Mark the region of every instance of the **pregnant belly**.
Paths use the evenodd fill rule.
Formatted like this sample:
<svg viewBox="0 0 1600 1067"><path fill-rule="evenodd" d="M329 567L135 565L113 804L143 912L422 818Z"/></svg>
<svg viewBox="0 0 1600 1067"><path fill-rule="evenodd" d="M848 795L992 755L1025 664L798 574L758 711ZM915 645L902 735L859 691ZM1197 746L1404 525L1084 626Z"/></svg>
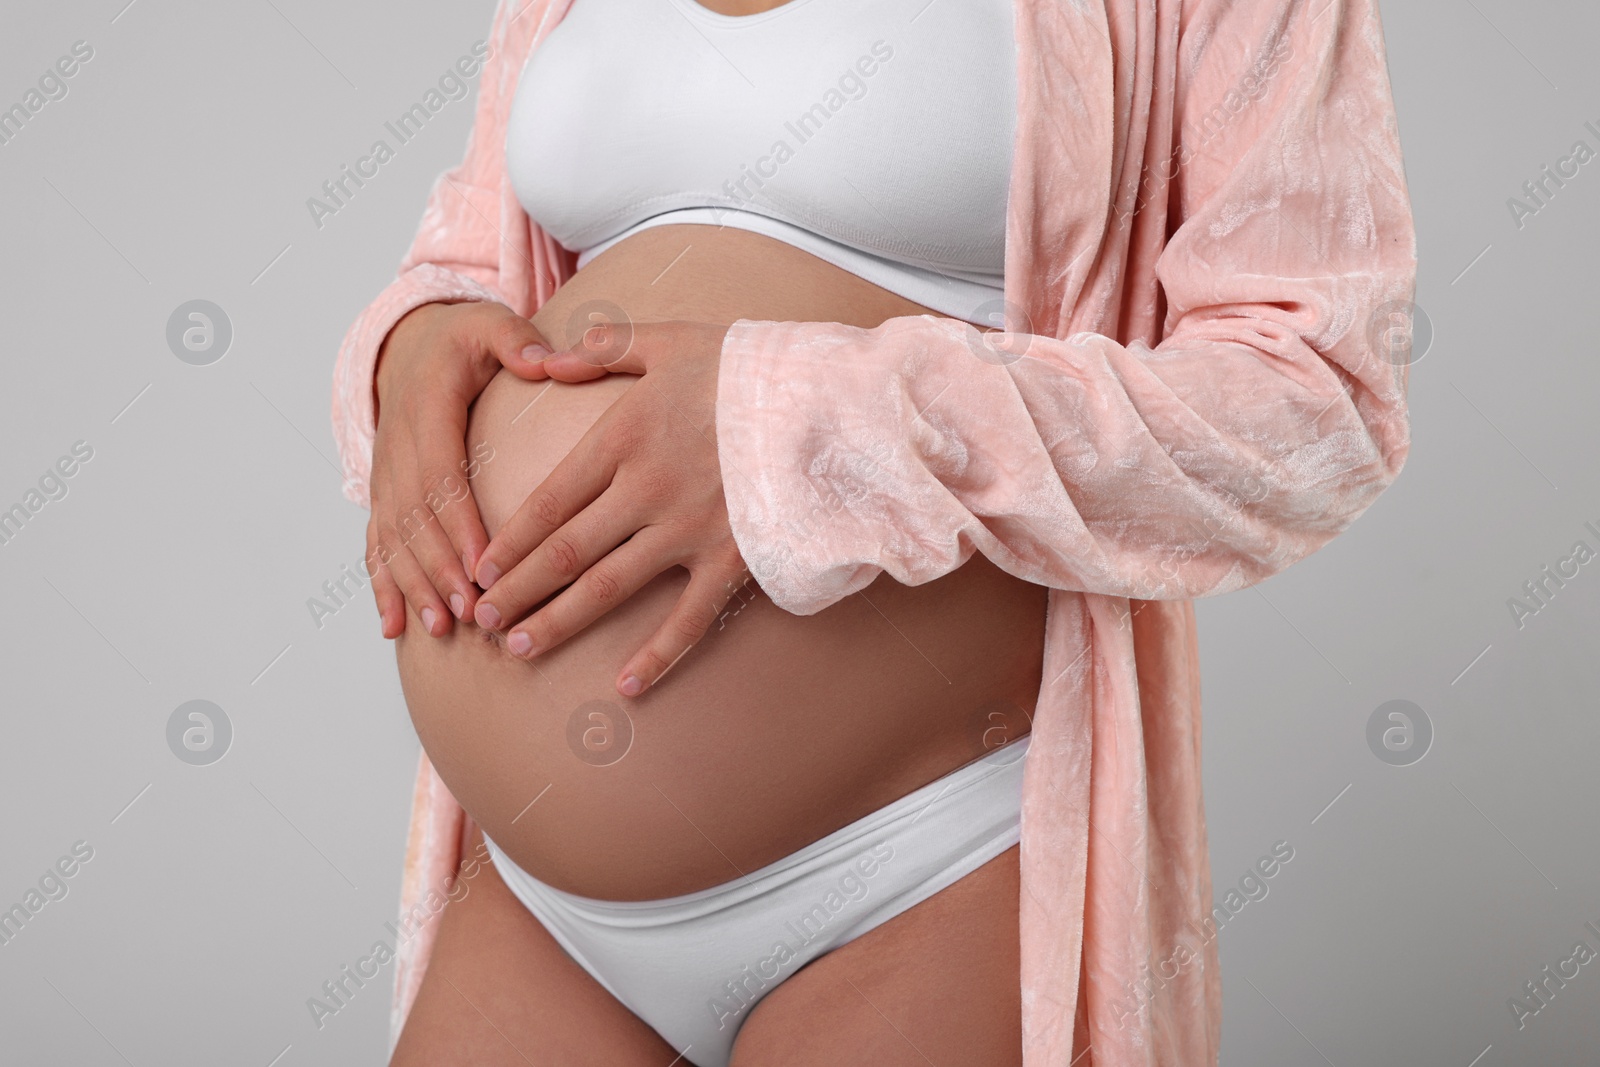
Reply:
<svg viewBox="0 0 1600 1067"><path fill-rule="evenodd" d="M910 588L885 577L819 613L801 618L778 609L752 582L737 594L711 632L653 688L634 700L617 695L613 682L623 663L665 618L689 578L681 567L666 572L589 628L531 662L513 658L495 635L461 623L446 638L430 638L414 619L396 645L400 676L415 729L439 775L468 812L529 874L568 892L610 900L656 899L710 887L764 866L1026 732L1040 685L1046 593L977 556L939 580ZM543 306L532 321L558 349L574 341L596 308L646 321L681 318L728 324L739 318L876 324L892 316L933 313L790 246L747 231L678 225L647 229L594 258ZM472 486L491 536L610 404L639 379L620 375L580 384L527 382L502 371L474 405L467 434L470 454L488 456Z"/></svg>

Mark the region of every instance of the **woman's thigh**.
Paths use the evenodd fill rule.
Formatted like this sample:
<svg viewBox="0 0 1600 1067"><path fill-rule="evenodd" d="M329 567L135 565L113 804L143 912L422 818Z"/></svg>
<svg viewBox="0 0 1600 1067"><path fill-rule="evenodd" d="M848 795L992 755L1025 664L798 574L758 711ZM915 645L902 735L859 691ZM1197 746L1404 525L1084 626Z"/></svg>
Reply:
<svg viewBox="0 0 1600 1067"><path fill-rule="evenodd" d="M575 963L506 887L491 862L481 864L466 894L446 904L425 976L389 1067L528 1067L587 1067L596 1063L625 1067L665 1067L684 1064L673 1049ZM478 855L481 834L475 832L467 854Z"/></svg>
<svg viewBox="0 0 1600 1067"><path fill-rule="evenodd" d="M1004 1067L1021 1064L1021 1010L1018 908L1020 877L1018 848L1014 846L969 875L879 927L808 964L761 1001L739 1032L730 1067L815 1067L857 1064L890 1067L918 1065Z"/></svg>

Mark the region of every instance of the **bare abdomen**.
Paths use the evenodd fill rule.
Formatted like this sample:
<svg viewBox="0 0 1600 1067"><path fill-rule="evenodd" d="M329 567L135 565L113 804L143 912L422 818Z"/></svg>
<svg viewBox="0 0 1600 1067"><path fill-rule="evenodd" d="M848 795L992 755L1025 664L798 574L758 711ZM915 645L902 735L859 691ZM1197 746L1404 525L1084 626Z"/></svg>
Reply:
<svg viewBox="0 0 1600 1067"><path fill-rule="evenodd" d="M682 569L667 572L590 628L531 662L519 661L468 621L443 639L429 638L415 621L396 645L401 677L415 728L438 773L474 819L529 873L565 891L613 900L653 899L704 889L770 863L1026 731L1040 685L1046 590L1005 574L977 554L965 566L937 581L910 588L885 577L811 617L784 613L751 582L708 636L645 695L629 701L613 689L619 668L663 620L688 580ZM728 324L739 318L842 322L869 327L896 315L932 313L818 259L760 234L702 226L663 226L641 232L593 260L540 309L532 321L558 349L574 341L591 301L607 301L638 322L679 318ZM526 382L502 371L473 407L468 452L494 451L473 486L491 536L603 411L638 378L619 375L584 384Z"/></svg>

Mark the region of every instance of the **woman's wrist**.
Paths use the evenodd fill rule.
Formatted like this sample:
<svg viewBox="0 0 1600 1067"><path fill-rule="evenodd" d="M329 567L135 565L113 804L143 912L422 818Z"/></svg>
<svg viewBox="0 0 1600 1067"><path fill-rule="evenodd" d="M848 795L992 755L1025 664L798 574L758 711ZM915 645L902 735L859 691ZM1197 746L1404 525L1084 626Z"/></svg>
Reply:
<svg viewBox="0 0 1600 1067"><path fill-rule="evenodd" d="M397 361L389 356L391 346L395 343L398 336L419 325L432 311L445 306L437 301L419 305L402 315L394 324L379 345L374 368L374 395L376 416L376 403L387 390L387 384L393 375L393 369Z"/></svg>

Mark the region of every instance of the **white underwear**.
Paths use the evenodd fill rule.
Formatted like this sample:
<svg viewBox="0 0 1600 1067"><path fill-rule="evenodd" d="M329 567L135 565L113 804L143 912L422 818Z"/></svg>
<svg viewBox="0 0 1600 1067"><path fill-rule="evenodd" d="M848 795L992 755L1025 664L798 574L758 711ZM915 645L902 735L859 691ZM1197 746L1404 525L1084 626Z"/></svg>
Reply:
<svg viewBox="0 0 1600 1067"><path fill-rule="evenodd" d="M1021 783L1030 734L1002 746L878 810L745 877L690 894L652 901L607 901L573 895L544 884L521 869L486 837L485 841L502 880L580 966L697 1067L727 1067L737 1032L755 1004L808 962L864 934L947 887L1019 842Z"/></svg>

